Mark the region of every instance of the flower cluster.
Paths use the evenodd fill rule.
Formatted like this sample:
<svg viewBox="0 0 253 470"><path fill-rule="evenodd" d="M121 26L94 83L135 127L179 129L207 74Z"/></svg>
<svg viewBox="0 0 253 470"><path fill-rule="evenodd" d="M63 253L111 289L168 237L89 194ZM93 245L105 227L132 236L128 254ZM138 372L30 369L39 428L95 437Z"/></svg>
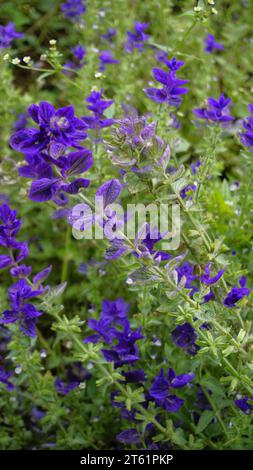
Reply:
<svg viewBox="0 0 253 470"><path fill-rule="evenodd" d="M96 333L87 337L84 341L85 343L89 342L96 343L102 341L109 345L114 345L109 349L101 349L106 361L114 363L115 368L121 367L125 365L132 365L139 360L139 354L137 345L134 343L143 338L140 327L135 331L131 329L127 314L130 306L121 298L120 298L115 301L104 300L102 306L102 311L99 320L89 319L88 323L89 327ZM112 344L116 341L116 344Z"/></svg>
<svg viewBox="0 0 253 470"><path fill-rule="evenodd" d="M169 160L170 154L170 148L156 133L157 124L154 121L150 122L149 116L139 116L135 108L128 106L124 106L124 118L115 120L115 125L112 130L112 136L113 140L107 146L108 153L113 164L119 166L125 171L129 170L135 173L150 173L154 168L154 159L161 168L162 162Z"/></svg>
<svg viewBox="0 0 253 470"><path fill-rule="evenodd" d="M169 72L163 70L159 68L153 68L153 76L158 82L162 84L162 88L147 88L145 91L147 96L154 101L158 103L166 103L171 106L179 106L182 101L181 95L188 93L188 89L182 86L190 81L177 78L176 73L184 64L185 62L179 61L175 58L171 59L173 60L164 59L164 63L166 64L169 69Z"/></svg>
<svg viewBox="0 0 253 470"><path fill-rule="evenodd" d="M36 328L37 319L43 312L39 311L29 300L39 296L46 291L42 284L49 274L51 270L51 266L36 274L30 282L29 277L32 270L31 266L27 266L24 264L19 264L27 257L29 253L27 242L17 242L16 237L21 225L21 220L17 219L17 212L11 210L8 205L4 204L0 208L0 245L9 250L9 255L0 255L0 269L9 268L11 275L15 278L20 278L8 290L8 294L10 309L4 311L0 320L1 324L18 323L21 331L27 335L32 337L36 336Z"/></svg>
<svg viewBox="0 0 253 470"><path fill-rule="evenodd" d="M164 369L161 369L157 376L156 376L152 385L149 391L150 396L153 398L157 406L161 407L170 412L177 412L181 408L184 403L184 400L173 394L173 389L178 389L183 387L187 385L190 381L194 379L195 375L192 373L186 374L182 374L177 376L172 368L170 368L167 374L164 373Z"/></svg>
<svg viewBox="0 0 253 470"><path fill-rule="evenodd" d="M24 177L33 179L30 190L29 196L31 200L39 202L47 201L53 199L55 203L61 205L67 202L68 199L63 194L76 194L80 188L85 188L89 185L90 180L83 178L77 178L70 180L71 177L75 177L87 171L93 165L92 155L91 151L82 147L82 142L87 136L86 130L87 126L83 120L76 117L74 112L74 108L70 106L57 110L50 104L46 102L42 102L38 105L33 104L29 107L27 113L40 128L28 128L22 129L13 134L10 140L11 147L15 150L24 153L26 164L19 168L19 174ZM76 150L69 152L72 147Z"/></svg>

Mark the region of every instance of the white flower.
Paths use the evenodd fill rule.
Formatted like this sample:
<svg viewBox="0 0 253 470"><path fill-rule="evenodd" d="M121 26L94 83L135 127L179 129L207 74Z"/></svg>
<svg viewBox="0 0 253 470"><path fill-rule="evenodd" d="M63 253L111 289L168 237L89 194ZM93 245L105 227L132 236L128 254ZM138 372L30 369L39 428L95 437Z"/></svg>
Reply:
<svg viewBox="0 0 253 470"><path fill-rule="evenodd" d="M11 63L12 61L12 64L16 65L20 63L20 59L19 58L16 58L12 59Z"/></svg>
<svg viewBox="0 0 253 470"><path fill-rule="evenodd" d="M23 57L23 63L24 61L27 65L31 60L31 57L30 56L27 56Z"/></svg>

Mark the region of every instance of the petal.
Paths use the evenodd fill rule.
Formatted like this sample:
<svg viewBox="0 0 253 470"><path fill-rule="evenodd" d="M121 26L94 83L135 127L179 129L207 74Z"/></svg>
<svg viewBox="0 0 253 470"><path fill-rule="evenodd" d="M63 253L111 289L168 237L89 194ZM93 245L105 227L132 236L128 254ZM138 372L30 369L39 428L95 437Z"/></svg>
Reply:
<svg viewBox="0 0 253 470"><path fill-rule="evenodd" d="M34 201L39 202L44 202L50 200L55 192L57 185L59 181L58 179L54 179L42 178L43 179L36 180L32 182L29 194L29 198Z"/></svg>
<svg viewBox="0 0 253 470"><path fill-rule="evenodd" d="M168 80L169 74L165 71L161 69L157 68L153 68L153 73L154 77L156 80L164 85L166 85L168 84Z"/></svg>
<svg viewBox="0 0 253 470"><path fill-rule="evenodd" d="M117 179L113 179L106 182L97 190L96 195L96 196L101 197L103 197L103 204L105 208L108 205L113 203L118 197L122 189L120 181Z"/></svg>

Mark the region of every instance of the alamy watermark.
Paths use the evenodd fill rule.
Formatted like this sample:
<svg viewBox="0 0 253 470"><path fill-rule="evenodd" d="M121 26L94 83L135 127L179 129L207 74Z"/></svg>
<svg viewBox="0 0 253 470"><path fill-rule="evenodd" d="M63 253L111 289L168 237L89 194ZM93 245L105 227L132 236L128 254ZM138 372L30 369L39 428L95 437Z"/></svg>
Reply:
<svg viewBox="0 0 253 470"><path fill-rule="evenodd" d="M132 240L144 240L147 236L152 240L156 240L161 239L161 249L173 251L178 249L180 244L180 206L177 204L153 204L145 205L141 203L135 204L128 204L124 207L117 203L110 204L104 207L104 198L96 195L94 204L79 203L72 210L69 216L69 221L72 226L72 234L77 239L93 239L100 240L105 238L111 241L127 239Z"/></svg>

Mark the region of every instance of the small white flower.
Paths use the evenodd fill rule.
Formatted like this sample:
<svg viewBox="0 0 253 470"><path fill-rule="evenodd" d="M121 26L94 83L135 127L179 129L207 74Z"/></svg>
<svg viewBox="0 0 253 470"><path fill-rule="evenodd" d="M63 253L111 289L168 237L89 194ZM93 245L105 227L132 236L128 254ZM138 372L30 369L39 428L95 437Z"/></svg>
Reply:
<svg viewBox="0 0 253 470"><path fill-rule="evenodd" d="M49 42L49 43L51 46L55 46L57 42L55 39L51 39Z"/></svg>
<svg viewBox="0 0 253 470"><path fill-rule="evenodd" d="M12 59L11 63L12 61L12 64L16 65L20 63L20 59L19 58L16 58Z"/></svg>
<svg viewBox="0 0 253 470"><path fill-rule="evenodd" d="M9 54L5 54L3 57L4 62L5 61L8 61L10 57L10 55Z"/></svg>
<svg viewBox="0 0 253 470"><path fill-rule="evenodd" d="M195 12L199 12L203 9L199 6L195 6L197 7L194 7L194 10Z"/></svg>
<svg viewBox="0 0 253 470"><path fill-rule="evenodd" d="M44 350L43 349L40 353L40 357L42 358L46 358L47 356L47 352Z"/></svg>
<svg viewBox="0 0 253 470"><path fill-rule="evenodd" d="M78 387L80 387L78 388L82 390L86 388L86 383L85 382L81 382Z"/></svg>
<svg viewBox="0 0 253 470"><path fill-rule="evenodd" d="M41 61L45 61L47 59L47 55L45 54L41 54L40 59Z"/></svg>
<svg viewBox="0 0 253 470"><path fill-rule="evenodd" d="M15 369L15 372L18 376L22 371L22 367L21 366L17 366Z"/></svg>
<svg viewBox="0 0 253 470"><path fill-rule="evenodd" d="M211 5L215 5L215 1L213 0L208 0L208 3Z"/></svg>
<svg viewBox="0 0 253 470"><path fill-rule="evenodd" d="M212 8L212 13L216 15L218 14L218 11L214 8Z"/></svg>
<svg viewBox="0 0 253 470"><path fill-rule="evenodd" d="M23 63L24 61L27 65L31 60L31 57L30 56L27 56L23 57Z"/></svg>
<svg viewBox="0 0 253 470"><path fill-rule="evenodd" d="M100 78L104 75L100 72L96 72L98 73L95 73L95 78Z"/></svg>

